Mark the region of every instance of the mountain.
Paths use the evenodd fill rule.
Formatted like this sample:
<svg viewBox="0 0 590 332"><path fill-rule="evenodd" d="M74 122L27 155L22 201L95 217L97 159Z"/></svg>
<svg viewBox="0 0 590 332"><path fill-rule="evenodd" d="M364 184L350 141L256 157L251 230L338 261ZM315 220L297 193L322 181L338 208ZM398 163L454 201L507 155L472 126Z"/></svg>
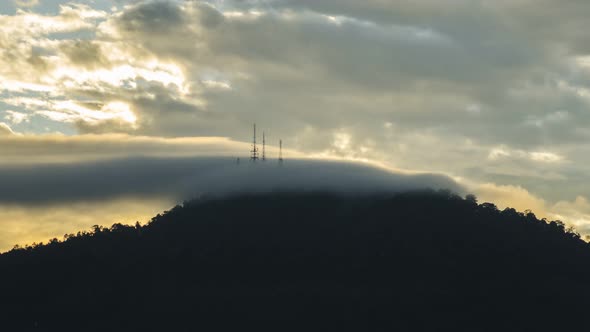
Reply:
<svg viewBox="0 0 590 332"><path fill-rule="evenodd" d="M590 303L590 246L560 221L539 220L532 212L521 213L511 209L499 210L491 203L478 204L473 196L462 198L448 191L422 191L391 195L366 195L315 193L276 193L203 198L185 203L155 217L145 226L115 224L109 228L95 226L93 230L66 235L63 240L16 248L0 256L0 316L7 331L148 331L247 330L271 327L275 330L376 331L569 331L586 326L584 311Z"/></svg>

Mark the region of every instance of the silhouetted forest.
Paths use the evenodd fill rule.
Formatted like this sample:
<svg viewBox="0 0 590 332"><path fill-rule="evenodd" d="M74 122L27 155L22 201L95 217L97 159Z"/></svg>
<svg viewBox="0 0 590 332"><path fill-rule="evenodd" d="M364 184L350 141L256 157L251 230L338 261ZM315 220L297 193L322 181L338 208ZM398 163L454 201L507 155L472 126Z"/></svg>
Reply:
<svg viewBox="0 0 590 332"><path fill-rule="evenodd" d="M590 303L590 246L559 221L540 220L530 212L522 213L511 209L499 210L491 203L478 204L473 196L463 198L446 191L426 191L391 195L360 196L317 193L278 193L217 198L205 198L185 203L155 217L147 225L100 227L55 239L46 244L18 247L0 256L0 325L8 327L5 331L136 331L254 330L271 327L275 330L375 331L571 331L575 328L586 329L585 311Z"/></svg>

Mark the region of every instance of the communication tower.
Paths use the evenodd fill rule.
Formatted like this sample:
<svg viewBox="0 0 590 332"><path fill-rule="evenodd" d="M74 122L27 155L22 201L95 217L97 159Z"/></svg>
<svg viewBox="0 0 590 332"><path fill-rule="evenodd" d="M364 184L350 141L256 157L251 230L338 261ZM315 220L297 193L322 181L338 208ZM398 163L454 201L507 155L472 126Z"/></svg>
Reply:
<svg viewBox="0 0 590 332"><path fill-rule="evenodd" d="M263 142L262 157L262 161L266 161L265 148L265 133L263 130Z"/></svg>
<svg viewBox="0 0 590 332"><path fill-rule="evenodd" d="M256 162L259 158L258 150L256 142L256 124L254 124L253 129L254 127L253 134L253 141L251 153L251 157L250 158L252 162Z"/></svg>
<svg viewBox="0 0 590 332"><path fill-rule="evenodd" d="M283 163L282 145L282 140L280 140L279 143L279 156L278 161L281 166Z"/></svg>

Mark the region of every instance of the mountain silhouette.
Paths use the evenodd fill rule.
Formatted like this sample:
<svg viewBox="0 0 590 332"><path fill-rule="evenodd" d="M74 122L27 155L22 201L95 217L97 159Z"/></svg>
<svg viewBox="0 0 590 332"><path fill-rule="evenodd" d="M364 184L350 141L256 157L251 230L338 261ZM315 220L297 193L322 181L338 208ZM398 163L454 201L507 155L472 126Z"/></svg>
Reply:
<svg viewBox="0 0 590 332"><path fill-rule="evenodd" d="M586 328L584 312L590 303L590 246L560 221L539 220L532 212L518 212L513 209L498 210L492 203L478 204L474 195L463 198L448 191L422 191L387 195L355 195L281 192L227 197L207 197L184 203L154 218L144 226L113 225L65 235L63 240L18 247L0 256L0 323L9 331L144 331L254 330L271 327L275 330L374 331L569 331Z"/></svg>

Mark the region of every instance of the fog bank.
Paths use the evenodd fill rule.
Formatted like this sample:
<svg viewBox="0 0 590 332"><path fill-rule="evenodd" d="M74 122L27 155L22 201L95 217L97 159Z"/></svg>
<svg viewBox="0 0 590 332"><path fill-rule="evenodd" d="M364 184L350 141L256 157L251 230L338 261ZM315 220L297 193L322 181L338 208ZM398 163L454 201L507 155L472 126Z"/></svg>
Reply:
<svg viewBox="0 0 590 332"><path fill-rule="evenodd" d="M313 160L286 160L281 167L276 160L254 163L244 159L238 164L236 159L224 157L169 158L150 158L121 159L61 164L9 165L0 166L0 204L37 205L142 197L164 197L176 200L188 199L205 194L219 195L246 192L265 192L279 190L306 191L327 191L352 194L359 193L394 192L432 188L462 192L461 188L448 177L436 174L415 174L396 172L359 163Z"/></svg>

